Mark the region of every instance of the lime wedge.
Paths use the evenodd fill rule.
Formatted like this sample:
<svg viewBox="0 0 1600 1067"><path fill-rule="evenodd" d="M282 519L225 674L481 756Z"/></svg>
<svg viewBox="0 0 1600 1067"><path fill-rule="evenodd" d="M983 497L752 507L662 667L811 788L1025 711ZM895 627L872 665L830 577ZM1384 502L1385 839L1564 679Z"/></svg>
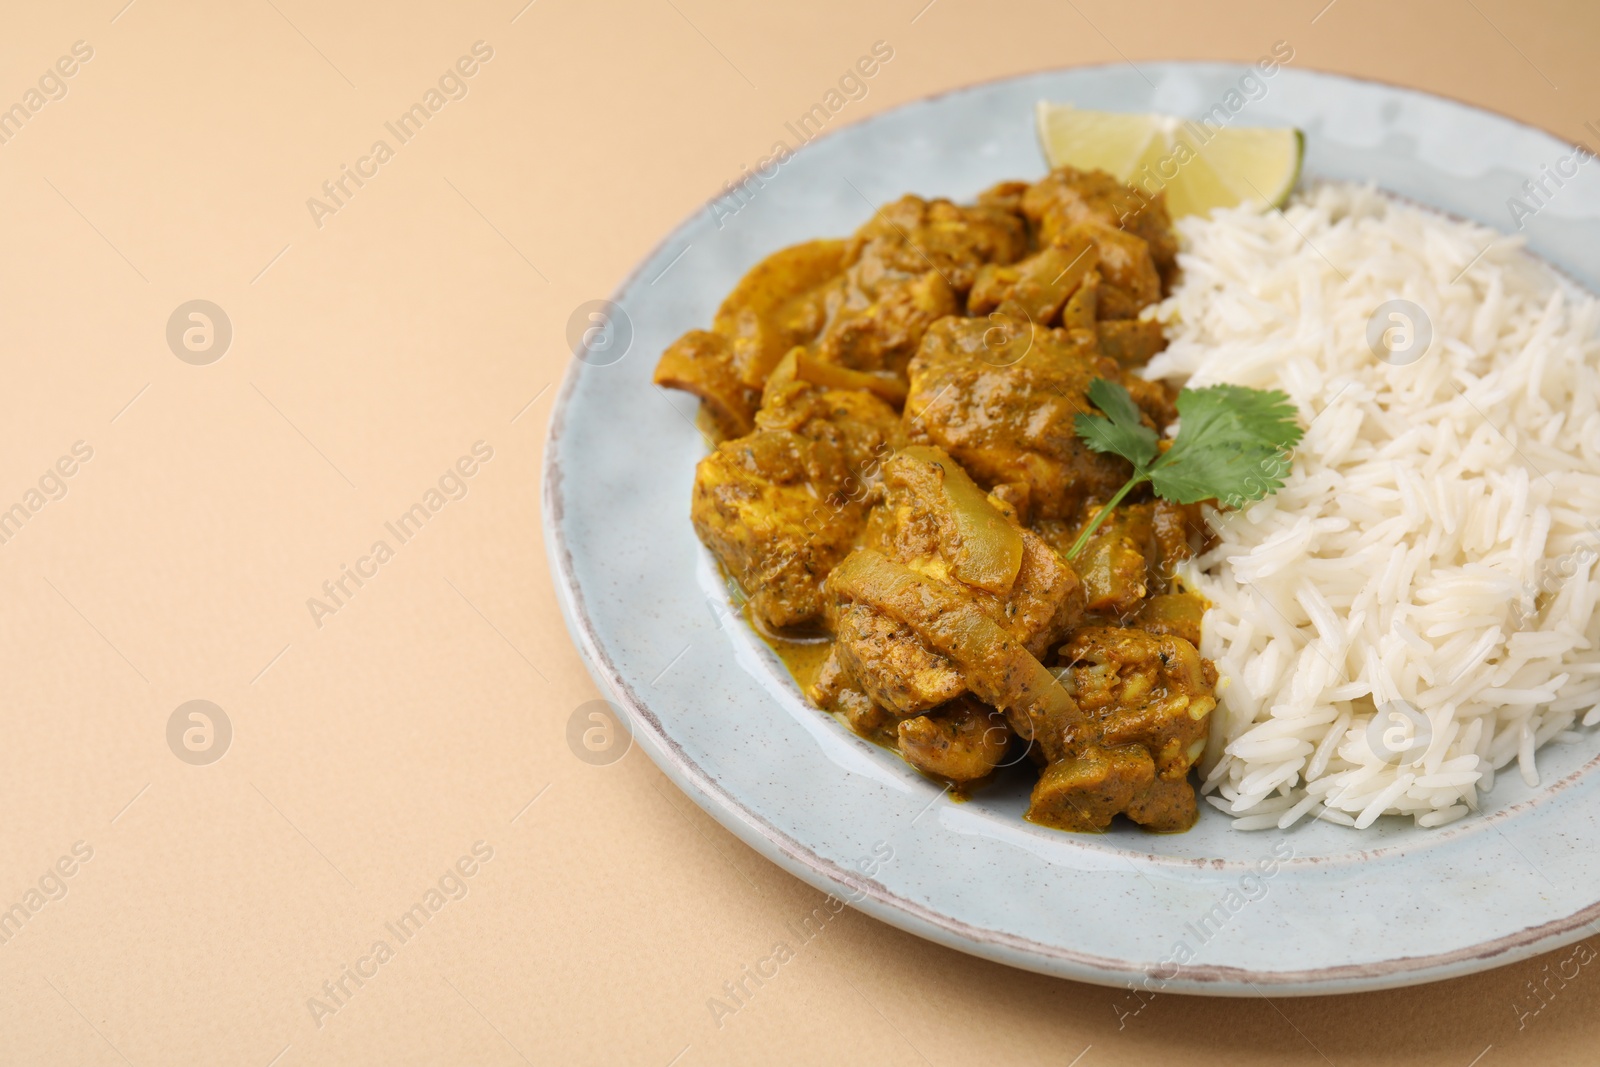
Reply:
<svg viewBox="0 0 1600 1067"><path fill-rule="evenodd" d="M1094 111L1040 101L1037 111L1038 134L1049 165L1102 170L1150 195L1165 191L1168 210L1174 218L1249 203L1264 207L1282 207L1297 182L1303 158L1304 136L1298 129L1230 126L1160 115Z"/></svg>

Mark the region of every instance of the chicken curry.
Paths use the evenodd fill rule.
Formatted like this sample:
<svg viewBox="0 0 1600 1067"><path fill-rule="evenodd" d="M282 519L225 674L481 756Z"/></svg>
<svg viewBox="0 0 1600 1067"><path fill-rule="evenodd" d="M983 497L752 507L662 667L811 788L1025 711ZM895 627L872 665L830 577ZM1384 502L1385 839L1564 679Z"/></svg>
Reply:
<svg viewBox="0 0 1600 1067"><path fill-rule="evenodd" d="M1204 546L1198 507L1157 499L1146 485L1128 494L1080 547L1074 543L1130 478L1127 460L1089 449L1074 430L1075 415L1097 411L1087 392L1097 378L1126 388L1144 425L1162 434L1176 418L1174 390L1133 373L1165 345L1159 324L1139 314L1171 289L1178 251L1165 206L1103 173L1060 168L1036 183L1003 182L966 205L907 196L883 207L849 240L816 240L774 253L743 277L706 330L690 330L662 355L654 381L695 394L719 443L697 466L690 514L699 537L746 594L749 619L767 637L814 639L811 668L796 673L811 701L933 778L970 789L1011 764L1037 768L1027 819L1060 830L1104 831L1118 813L1151 831L1184 831L1198 816L1189 770L1206 746L1217 672L1198 652L1205 602L1182 587L1177 566Z"/></svg>

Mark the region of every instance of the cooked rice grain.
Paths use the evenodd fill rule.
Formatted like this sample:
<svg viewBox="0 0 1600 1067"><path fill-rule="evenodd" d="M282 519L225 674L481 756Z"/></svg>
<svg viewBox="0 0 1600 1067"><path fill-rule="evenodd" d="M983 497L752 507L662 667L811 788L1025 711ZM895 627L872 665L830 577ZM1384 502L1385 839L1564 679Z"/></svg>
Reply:
<svg viewBox="0 0 1600 1067"><path fill-rule="evenodd" d="M1223 679L1202 772L1209 801L1234 816L1239 829L1287 827L1307 817L1365 829L1382 814L1404 814L1427 828L1462 818L1509 764L1536 785L1535 749L1600 719L1600 573L1600 371L1600 306L1503 235L1392 200L1371 189L1329 183L1300 194L1281 214L1236 210L1181 221L1183 280L1157 311L1171 342L1146 373L1193 386L1224 382L1286 391L1307 430L1283 490L1238 512L1206 512L1219 540L1184 576L1212 602L1201 645ZM1392 298L1424 308L1434 332L1426 353L1404 367L1379 360L1367 344L1368 318ZM1368 733L1378 705L1404 701L1406 725L1386 714L1387 742L1375 753Z"/></svg>

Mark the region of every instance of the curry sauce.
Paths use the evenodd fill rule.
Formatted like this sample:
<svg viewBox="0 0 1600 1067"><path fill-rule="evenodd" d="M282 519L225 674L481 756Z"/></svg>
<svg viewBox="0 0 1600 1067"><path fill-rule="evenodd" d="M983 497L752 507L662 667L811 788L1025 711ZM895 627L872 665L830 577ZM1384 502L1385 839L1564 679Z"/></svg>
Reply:
<svg viewBox="0 0 1600 1067"><path fill-rule="evenodd" d="M746 274L705 330L691 330L663 353L655 382L694 393L717 445L697 467L691 510L696 532L747 597L742 609L814 704L931 777L968 793L1012 765L1036 775L1027 818L1062 830L1103 831L1118 813L1154 831L1186 830L1198 813L1188 771L1206 747L1216 674L1198 652L1205 604L1179 587L1176 572L1204 543L1199 509L1128 490L1129 462L1090 447L1076 430L1096 380L1119 385L1133 417L1159 436L1176 420L1174 390L1135 371L1165 344L1159 325L1139 314L1167 292L1176 273L1176 247L1164 205L1100 173L1059 169L1037 183L1003 182L967 205L908 196L884 206L850 239L812 241L776 252Z"/></svg>

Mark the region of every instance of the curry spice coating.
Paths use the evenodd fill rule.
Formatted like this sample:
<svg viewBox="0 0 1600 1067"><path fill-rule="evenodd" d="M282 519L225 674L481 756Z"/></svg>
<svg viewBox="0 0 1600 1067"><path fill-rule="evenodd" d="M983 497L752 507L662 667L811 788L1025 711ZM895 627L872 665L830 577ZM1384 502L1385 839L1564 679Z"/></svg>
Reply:
<svg viewBox="0 0 1600 1067"><path fill-rule="evenodd" d="M829 642L804 684L808 698L931 777L970 788L1014 765L1036 773L1028 819L1071 831L1103 831L1120 814L1151 831L1186 830L1198 813L1189 771L1207 745L1217 673L1197 651L1206 604L1181 586L1179 566L1204 543L1197 509L1131 493L1068 562L1077 534L1130 476L1126 460L1089 450L1076 433L1075 415L1094 411L1087 388L1098 377L1125 387L1149 428L1164 433L1176 418L1173 391L1136 373L1165 343L1158 323L1139 315L1169 290L1177 272L1177 244L1161 197L1150 198L1104 174L1063 168L1034 183L1002 182L967 205L909 195L882 207L850 239L813 241L777 252L751 270L720 307L709 330L691 330L664 352L655 381L700 397L704 424L721 440L697 467L690 514L700 539L747 594L750 619L782 653L790 636Z"/></svg>

